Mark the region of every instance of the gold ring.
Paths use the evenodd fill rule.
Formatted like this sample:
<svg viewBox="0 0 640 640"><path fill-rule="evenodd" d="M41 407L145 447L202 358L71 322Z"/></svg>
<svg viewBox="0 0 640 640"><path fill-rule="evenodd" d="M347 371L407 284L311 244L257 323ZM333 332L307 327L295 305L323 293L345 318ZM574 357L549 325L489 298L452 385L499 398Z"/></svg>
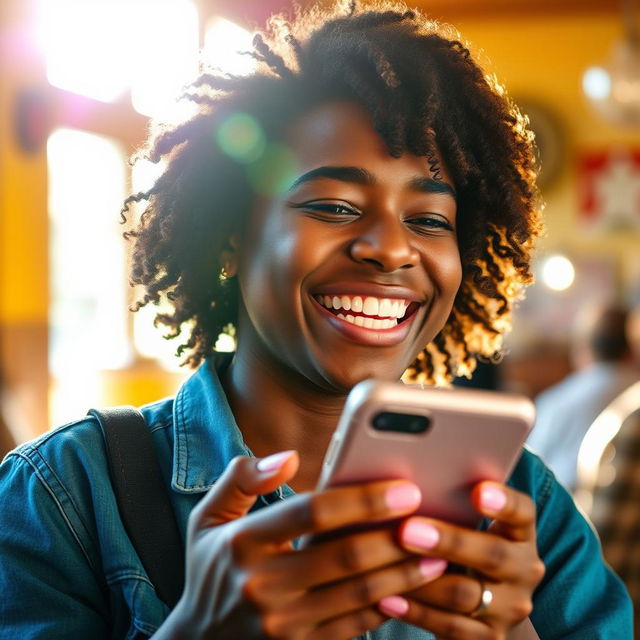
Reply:
<svg viewBox="0 0 640 640"><path fill-rule="evenodd" d="M483 581L479 581L481 589L481 593L480 600L478 604L468 615L475 618L479 616L488 608L491 603L493 599L493 594L491 590Z"/></svg>

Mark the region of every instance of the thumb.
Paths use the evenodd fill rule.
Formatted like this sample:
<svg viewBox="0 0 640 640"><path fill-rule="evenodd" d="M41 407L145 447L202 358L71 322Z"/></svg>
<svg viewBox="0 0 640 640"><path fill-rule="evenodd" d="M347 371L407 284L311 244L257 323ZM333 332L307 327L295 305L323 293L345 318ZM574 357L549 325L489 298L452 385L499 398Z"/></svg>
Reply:
<svg viewBox="0 0 640 640"><path fill-rule="evenodd" d="M197 507L199 513L197 519L200 528L217 526L244 516L253 505L258 495L271 492L294 476L299 466L299 455L294 449L277 453L264 458L238 457L234 458Z"/></svg>

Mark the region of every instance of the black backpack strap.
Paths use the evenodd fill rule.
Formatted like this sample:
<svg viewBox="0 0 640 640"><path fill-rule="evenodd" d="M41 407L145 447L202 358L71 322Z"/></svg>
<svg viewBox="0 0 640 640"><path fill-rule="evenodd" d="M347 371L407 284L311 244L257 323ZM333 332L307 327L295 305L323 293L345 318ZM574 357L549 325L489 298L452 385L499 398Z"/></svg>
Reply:
<svg viewBox="0 0 640 640"><path fill-rule="evenodd" d="M150 431L140 411L130 405L105 409L92 409L87 413L98 420L105 440L111 481L125 528L158 595L170 608L174 607L181 595L184 583L184 551L175 517L166 488L163 482Z"/></svg>

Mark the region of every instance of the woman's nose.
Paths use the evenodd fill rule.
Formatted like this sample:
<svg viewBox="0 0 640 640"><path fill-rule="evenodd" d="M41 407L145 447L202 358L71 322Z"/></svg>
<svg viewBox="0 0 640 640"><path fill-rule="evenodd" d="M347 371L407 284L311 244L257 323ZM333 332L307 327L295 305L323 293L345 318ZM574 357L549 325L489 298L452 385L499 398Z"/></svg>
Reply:
<svg viewBox="0 0 640 640"><path fill-rule="evenodd" d="M398 269L404 269L413 267L419 264L420 257L418 252L409 241L406 229L401 221L387 222L378 222L370 225L350 244L350 255L356 262L366 262L371 264L381 271L386 272L392 272Z"/></svg>

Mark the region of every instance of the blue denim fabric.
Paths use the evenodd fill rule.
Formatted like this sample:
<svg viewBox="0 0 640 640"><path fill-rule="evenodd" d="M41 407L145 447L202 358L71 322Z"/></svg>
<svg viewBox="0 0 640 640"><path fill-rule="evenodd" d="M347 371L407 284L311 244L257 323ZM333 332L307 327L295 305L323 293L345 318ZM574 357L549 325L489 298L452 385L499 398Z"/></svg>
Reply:
<svg viewBox="0 0 640 640"><path fill-rule="evenodd" d="M0 632L1 640L67 640L71 638L141 638L150 637L168 615L168 608L159 600L122 525L111 487L101 432L95 419L84 419L56 429L10 453L0 467ZM547 574L535 594L532 619L541 639L631 639L631 603L620 580L604 565L596 536L574 506L572 500L537 457L525 450L509 483L532 496L537 503L539 552L547 567ZM236 455L251 455L233 418L212 363L208 361L181 388L174 399L167 399L142 408L154 440L183 539L190 511ZM374 640L426 640L433 635L392 619L370 634ZM292 494L287 486L281 492L257 503L257 507Z"/></svg>

